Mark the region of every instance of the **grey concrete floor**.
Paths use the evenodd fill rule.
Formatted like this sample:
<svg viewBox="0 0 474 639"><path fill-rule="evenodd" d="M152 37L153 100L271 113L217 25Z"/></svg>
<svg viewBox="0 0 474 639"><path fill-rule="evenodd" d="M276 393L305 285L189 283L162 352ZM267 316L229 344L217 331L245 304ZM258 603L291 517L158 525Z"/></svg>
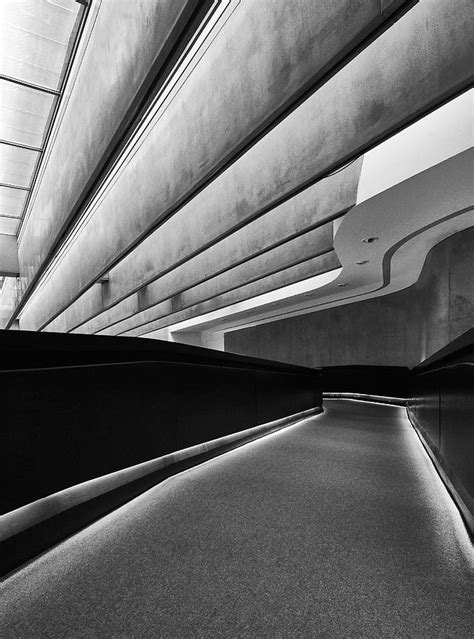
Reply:
<svg viewBox="0 0 474 639"><path fill-rule="evenodd" d="M473 637L472 588L472 548L459 516L401 408L333 399L325 404L325 413L266 437L170 479L67 540L7 579L2 585L2 638L189 637Z"/></svg>

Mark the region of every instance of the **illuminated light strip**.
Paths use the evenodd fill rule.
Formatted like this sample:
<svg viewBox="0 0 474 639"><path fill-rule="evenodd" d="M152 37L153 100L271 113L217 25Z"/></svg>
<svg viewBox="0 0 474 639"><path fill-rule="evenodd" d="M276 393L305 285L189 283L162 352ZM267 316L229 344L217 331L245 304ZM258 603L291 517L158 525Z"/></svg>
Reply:
<svg viewBox="0 0 474 639"><path fill-rule="evenodd" d="M319 406L278 419L176 451L145 462L86 481L20 507L10 512L0 516L0 542L5 540L27 529L67 510L171 465L211 451L217 451L222 447L234 444L235 447L251 443L284 429L298 424L321 413L323 413Z"/></svg>
<svg viewBox="0 0 474 639"><path fill-rule="evenodd" d="M413 413L407 410L407 417L412 427L415 432L427 458L431 463L435 470L439 480L442 484L449 497L451 502L461 517L470 535L474 535L474 518L467 505L452 482L449 476L437 458L424 436L418 421Z"/></svg>
<svg viewBox="0 0 474 639"><path fill-rule="evenodd" d="M410 428L405 431L410 448L418 451L420 459L424 464L422 476L429 498L439 506L440 501L444 502L447 511L450 515L454 526L453 532L456 536L460 550L464 552L470 564L474 566L472 547L467 521L463 519L463 514L460 505L456 500L457 492L453 487L450 481L445 481L448 477L439 464L431 450L412 421L413 416L406 411L405 419ZM472 514L470 520L472 525Z"/></svg>
<svg viewBox="0 0 474 639"><path fill-rule="evenodd" d="M455 532L462 549L470 559L472 564L472 545L469 535L474 533L474 521L471 513L441 465L425 439L414 415L406 410L406 420L410 426L410 430L407 434L410 439L410 446L416 446L421 456L427 462L426 471L431 475L424 480L430 480L429 491L440 495L445 501L453 518L453 522L455 526ZM397 401L400 407L405 407L408 400L399 398L392 398L385 396L369 395L353 393L323 393L323 400L337 398L370 403L387 403L393 406ZM415 439L412 445L412 436L414 432Z"/></svg>
<svg viewBox="0 0 474 639"><path fill-rule="evenodd" d="M323 392L323 399L345 399L365 402L382 403L391 405L406 406L408 399L395 397L369 394L342 392Z"/></svg>

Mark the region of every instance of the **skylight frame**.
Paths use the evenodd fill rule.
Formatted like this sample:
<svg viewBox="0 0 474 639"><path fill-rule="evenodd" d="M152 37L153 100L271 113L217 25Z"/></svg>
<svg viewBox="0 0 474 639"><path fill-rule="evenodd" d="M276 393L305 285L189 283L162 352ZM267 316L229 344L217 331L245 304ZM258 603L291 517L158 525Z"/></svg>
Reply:
<svg viewBox="0 0 474 639"><path fill-rule="evenodd" d="M35 185L46 149L50 138L53 127L78 46L88 12L90 3L88 0L74 0L79 7L75 16L73 26L68 36L67 47L57 81L57 86L44 86L23 78L11 76L3 73L0 74L0 84L4 82L23 87L53 97L44 127L40 145L29 144L17 139L0 139L0 145L37 153L37 157L31 172L31 178L27 186L5 181L1 183L0 187L27 191L27 196L18 217L10 214L4 214L0 209L0 219L9 219L13 218L20 219L15 234L17 238L20 233ZM49 4L68 10L60 4L50 2L46 0Z"/></svg>

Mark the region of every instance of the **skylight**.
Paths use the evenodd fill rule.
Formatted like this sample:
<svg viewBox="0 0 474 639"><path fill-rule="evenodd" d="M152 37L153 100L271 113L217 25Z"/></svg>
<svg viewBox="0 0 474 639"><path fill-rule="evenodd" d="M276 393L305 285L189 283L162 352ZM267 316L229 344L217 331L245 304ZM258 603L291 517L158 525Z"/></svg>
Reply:
<svg viewBox="0 0 474 639"><path fill-rule="evenodd" d="M25 212L38 168L47 140L52 121L62 92L66 73L75 45L85 6L76 0L1 0L0 5L0 234L16 235L21 220Z"/></svg>

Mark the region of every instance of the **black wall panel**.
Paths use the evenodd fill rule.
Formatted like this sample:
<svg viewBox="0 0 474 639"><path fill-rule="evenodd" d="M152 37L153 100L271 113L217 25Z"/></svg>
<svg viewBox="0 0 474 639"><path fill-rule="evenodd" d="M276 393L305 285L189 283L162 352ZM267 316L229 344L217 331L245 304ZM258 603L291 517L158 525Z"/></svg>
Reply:
<svg viewBox="0 0 474 639"><path fill-rule="evenodd" d="M173 345L165 344L161 361L101 363L93 362L77 366L46 367L29 370L0 370L0 400L3 416L0 461L3 484L10 488L2 496L1 512L5 513L38 499L79 483L194 445L321 405L321 394L318 371L284 366L246 358L225 358L225 354L176 345L177 361L173 361ZM42 354L37 353L37 363L41 364ZM42 335L38 333L37 342L42 343ZM81 354L73 353L74 360Z"/></svg>
<svg viewBox="0 0 474 639"><path fill-rule="evenodd" d="M411 395L408 405L409 413L431 450L440 468L451 484L454 496L472 533L474 533L473 521L474 515L474 331L469 331L445 349L412 371L411 380Z"/></svg>
<svg viewBox="0 0 474 639"><path fill-rule="evenodd" d="M448 378L444 375L440 382L440 409L441 439L440 450L449 467L453 469L458 479L474 500L474 368L465 366L451 370Z"/></svg>

